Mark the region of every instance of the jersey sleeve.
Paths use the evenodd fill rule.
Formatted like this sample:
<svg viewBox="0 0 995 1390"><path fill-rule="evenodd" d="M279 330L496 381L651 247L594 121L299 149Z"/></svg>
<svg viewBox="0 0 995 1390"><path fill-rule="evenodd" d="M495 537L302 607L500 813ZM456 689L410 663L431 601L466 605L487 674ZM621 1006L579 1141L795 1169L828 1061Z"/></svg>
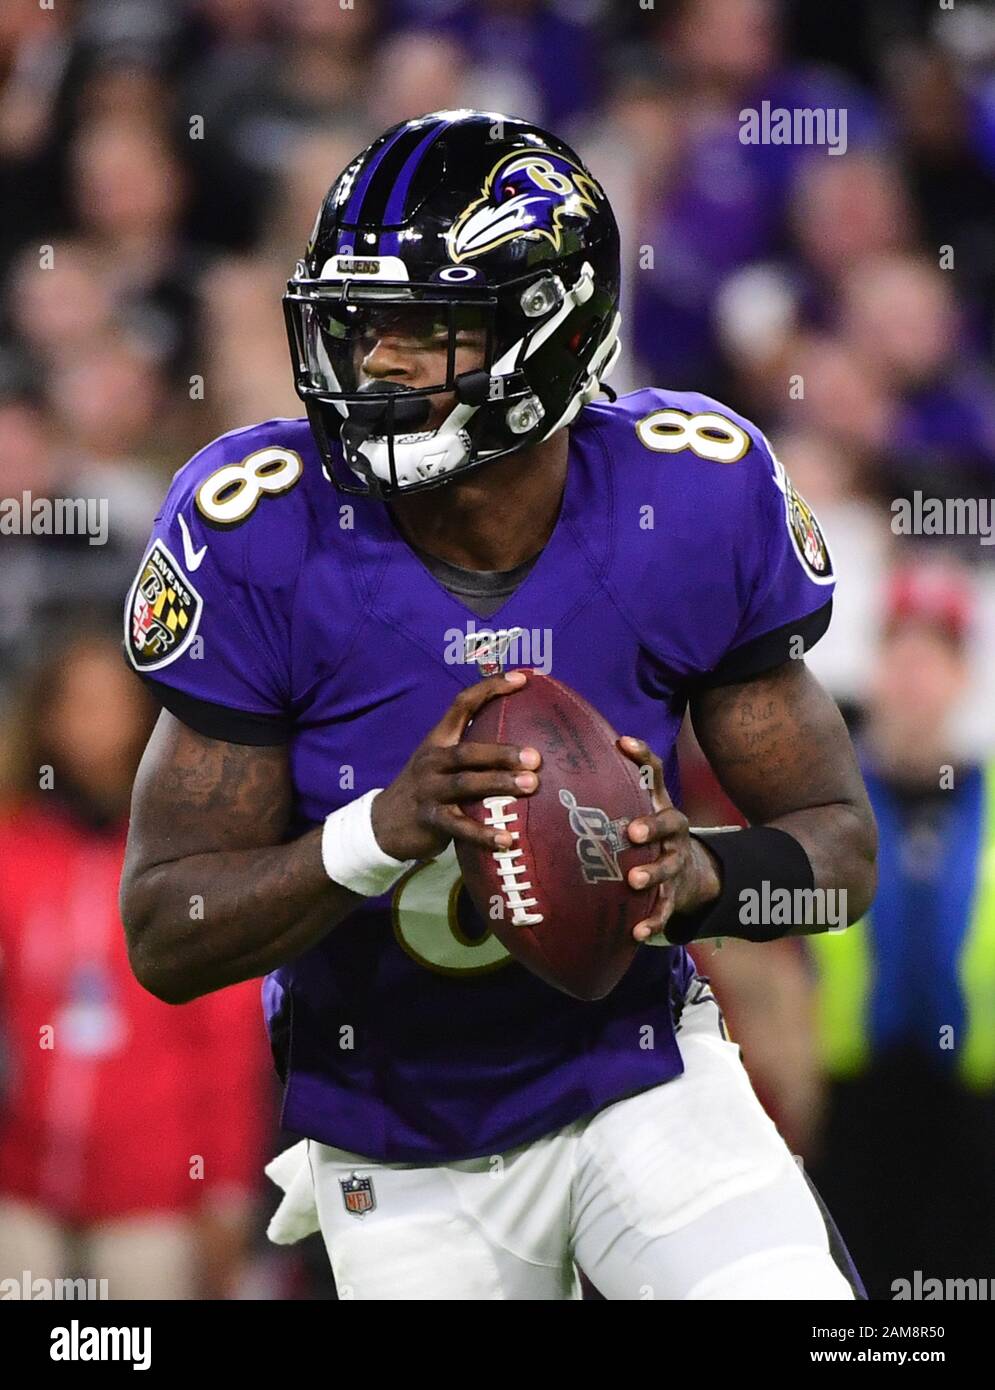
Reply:
<svg viewBox="0 0 995 1390"><path fill-rule="evenodd" d="M812 510L794 487L764 436L755 432L750 525L742 530L748 545L747 563L754 579L737 629L724 655L704 680L707 685L729 684L751 678L788 660L801 658L825 633L830 623L835 575L827 541Z"/></svg>
<svg viewBox="0 0 995 1390"><path fill-rule="evenodd" d="M265 504L232 526L213 523L199 510L198 495L203 479L230 463L216 443L175 476L126 601L124 643L128 661L167 710L199 733L233 743L269 745L288 742L292 729L290 674L290 618L299 547L287 546L285 538L267 531L268 512Z"/></svg>

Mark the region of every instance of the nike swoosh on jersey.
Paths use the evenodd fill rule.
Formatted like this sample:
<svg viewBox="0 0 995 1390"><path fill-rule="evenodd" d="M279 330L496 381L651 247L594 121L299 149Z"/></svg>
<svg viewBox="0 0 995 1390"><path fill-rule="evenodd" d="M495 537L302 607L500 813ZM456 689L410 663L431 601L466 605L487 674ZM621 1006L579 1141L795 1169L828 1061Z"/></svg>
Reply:
<svg viewBox="0 0 995 1390"><path fill-rule="evenodd" d="M198 551L194 550L191 536L186 521L181 513L177 513L181 531L185 563L189 571L196 571L201 564L207 552L206 544Z"/></svg>

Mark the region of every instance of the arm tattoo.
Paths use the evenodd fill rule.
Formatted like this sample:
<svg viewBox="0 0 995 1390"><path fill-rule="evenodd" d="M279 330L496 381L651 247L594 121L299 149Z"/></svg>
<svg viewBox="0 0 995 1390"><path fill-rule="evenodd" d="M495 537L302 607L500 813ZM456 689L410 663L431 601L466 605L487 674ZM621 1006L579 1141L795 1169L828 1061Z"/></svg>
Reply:
<svg viewBox="0 0 995 1390"><path fill-rule="evenodd" d="M723 788L751 823L774 825L794 835L802 843L812 863L817 887L846 887L854 916L861 915L873 894L876 835L873 818L846 728L834 702L800 661L791 661L748 682L707 690L693 700L691 712L696 734Z"/></svg>
<svg viewBox="0 0 995 1390"><path fill-rule="evenodd" d="M133 969L143 985L175 1003L269 971L311 947L362 899L327 878L320 855L320 827L283 844L292 804L287 749L247 747L204 738L163 713L149 743L136 780L121 897L122 911Z"/></svg>

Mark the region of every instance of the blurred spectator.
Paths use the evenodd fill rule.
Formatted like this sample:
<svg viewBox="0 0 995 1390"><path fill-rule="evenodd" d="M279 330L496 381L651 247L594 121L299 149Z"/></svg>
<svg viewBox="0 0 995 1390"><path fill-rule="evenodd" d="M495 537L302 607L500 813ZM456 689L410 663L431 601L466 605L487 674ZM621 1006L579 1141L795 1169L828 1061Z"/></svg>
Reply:
<svg viewBox="0 0 995 1390"><path fill-rule="evenodd" d="M395 35L387 40L377 56L375 80L370 100L370 110L377 131L430 110L442 110L474 105L487 109L516 111L529 108L529 99L518 102L513 96L508 107L490 103L479 89L471 97L466 70L468 56L452 37L411 31Z"/></svg>
<svg viewBox="0 0 995 1390"><path fill-rule="evenodd" d="M910 246L913 239L913 213L906 188L893 156L859 151L838 159L813 160L801 168L792 191L790 211L792 231L802 263L810 278L809 296L811 314L825 323L835 309L835 294L842 276L860 259Z"/></svg>
<svg viewBox="0 0 995 1390"><path fill-rule="evenodd" d="M116 906L130 789L151 718L145 696L125 667L113 638L54 635L12 727L22 755L2 816L4 853L0 866L0 1017L7 1063L5 1092L0 1103L0 1276L108 1279L110 1298L226 1297L236 1292L246 1253L269 1115L268 1058L257 985L248 982L175 1009L153 998L135 983Z"/></svg>
<svg viewBox="0 0 995 1390"><path fill-rule="evenodd" d="M977 347L988 346L991 314L995 308L995 133L995 122L985 129L995 107L991 68L995 53L995 39L990 39L987 54L978 50L976 73L968 50L960 62L956 54L920 40L898 45L884 56L883 71L887 91L903 136L906 176L920 212L925 240L932 251L944 246L954 249L957 276ZM981 19L980 7L963 4L947 16L952 23L935 25L936 40L952 42L955 29L972 12ZM981 46L982 25L975 29ZM995 32L988 10L989 32Z"/></svg>
<svg viewBox="0 0 995 1390"><path fill-rule="evenodd" d="M619 225L621 244L621 305L624 324L629 325L631 311L642 293L641 279L656 266L655 253L649 265L641 231L660 193L674 175L679 155L679 114L676 100L660 81L658 69L643 67L618 80L605 106L577 119L574 144L584 150L586 162L602 183L612 203ZM621 355L612 379L614 388L621 393L647 385L642 364L636 360L631 331L622 335Z"/></svg>
<svg viewBox="0 0 995 1390"><path fill-rule="evenodd" d="M78 361L96 337L106 334L113 325L118 308L110 281L104 273L100 257L88 243L66 239L60 242L50 265L40 263L39 251L28 246L13 260L8 287L8 314L37 371L42 374L64 361ZM72 305L72 311L67 314L66 305Z"/></svg>
<svg viewBox="0 0 995 1390"><path fill-rule="evenodd" d="M350 162L371 137L369 128L356 124L343 124L315 128L294 144L282 166L278 195L266 209L261 226L258 253L273 263L274 273L286 281L301 253L301 228L309 229L327 193L331 179Z"/></svg>
<svg viewBox="0 0 995 1390"><path fill-rule="evenodd" d="M185 157L195 180L190 226L198 242L235 251L250 250L275 201L277 182L300 141L316 129L362 124L372 93L369 72L376 58L375 38L382 38L389 27L381 19L381 0L366 0L348 7L311 0L251 0L245 5L203 0L190 9L195 28L189 38L188 59L180 75L177 105L184 131ZM315 215L312 208L301 234L305 238ZM194 135L190 122L200 120L204 129ZM340 170L329 169L326 188Z"/></svg>
<svg viewBox="0 0 995 1390"><path fill-rule="evenodd" d="M840 339L825 334L803 333L795 340L785 365L791 370L770 384L779 394L779 410L771 396L768 408L784 427L805 429L820 434L828 444L845 453L859 476L862 489L877 489L877 468L895 424L898 403L881 376L867 367Z"/></svg>
<svg viewBox="0 0 995 1390"><path fill-rule="evenodd" d="M837 578L833 601L833 617L829 637L805 657L810 669L830 689L851 722L857 719L877 643L882 595L894 545L887 516L877 500L866 495L867 480L861 477L859 452L822 430L804 427L796 430L776 428L772 437L778 456L790 473L793 483L817 513L830 549Z"/></svg>
<svg viewBox="0 0 995 1390"><path fill-rule="evenodd" d="M702 379L719 380L722 364L711 317L714 300L726 278L739 268L775 252L783 236L786 205L793 186L810 171L830 180L846 179L836 170L860 157L852 147L877 138L878 124L873 102L837 73L794 66L785 52L778 7L770 0L706 0L673 5L659 27L660 81L676 92L680 156L676 176L646 211L639 239L654 251L654 266L639 277L631 324L639 357L652 379L680 389L701 389ZM847 158L832 157L824 146L743 142L740 112L761 109L765 100L774 109L847 110Z"/></svg>
<svg viewBox="0 0 995 1390"><path fill-rule="evenodd" d="M155 360L127 342L110 338L93 342L87 354L62 364L50 375L48 389L55 424L64 434L66 467L77 491L107 499L115 541L130 549L143 545L148 531L148 519L158 505L160 488L142 453L152 447L164 405L165 383Z"/></svg>
<svg viewBox="0 0 995 1390"><path fill-rule="evenodd" d="M891 1298L896 1279L979 1277L988 1266L995 1238L995 1009L995 763L980 764L960 754L956 727L969 675L970 592L962 578L925 566L895 576L887 607L884 633L875 666L863 740L864 772L880 831L879 890L870 914L848 931L807 937L819 980L818 1040L829 1087L824 1133L811 1166L815 1180L840 1225L872 1298Z"/></svg>
<svg viewBox="0 0 995 1390"><path fill-rule="evenodd" d="M3 541L4 581L0 592L0 697L20 656L26 660L36 639L38 611L48 585L43 548L31 537L5 537ZM47 421L35 402L27 396L0 398L0 493L15 498L27 491L33 496L48 497L55 493L57 467L51 434Z"/></svg>
<svg viewBox="0 0 995 1390"><path fill-rule="evenodd" d="M5 393L0 390L0 496L16 509L18 530L10 532L6 516L0 531L3 583L0 587L0 708L18 669L44 649L43 632L69 604L75 605L84 594L90 611L120 611L121 594L130 582L144 540L117 523L117 512L99 476L77 474L37 393L24 387ZM65 533L30 529L35 507L65 498L85 508L82 519L74 512L72 519L96 527ZM143 506L155 505L146 491ZM106 520L106 533L101 536L101 522Z"/></svg>
<svg viewBox="0 0 995 1390"><path fill-rule="evenodd" d="M465 49L473 69L474 103L484 109L521 115L556 128L597 106L601 96L602 47L599 33L613 18L607 0L480 0L473 4L440 3L436 0L404 0L403 8L416 21L436 22Z"/></svg>
<svg viewBox="0 0 995 1390"><path fill-rule="evenodd" d="M286 272L263 260L230 258L216 264L204 282L204 325L203 350L206 374L204 399L209 411L198 432L198 447L220 432L248 425L262 419L301 414L290 373L283 369L287 359L287 340L282 316L272 311L286 285Z"/></svg>
<svg viewBox="0 0 995 1390"><path fill-rule="evenodd" d="M187 186L186 175L159 126L115 116L91 121L79 132L74 149L74 191L80 224L115 298L131 325L160 356L177 362L184 360L193 317L199 260L181 238L181 221Z"/></svg>
<svg viewBox="0 0 995 1390"><path fill-rule="evenodd" d="M944 477L949 491L961 492L975 480L989 491L995 472L995 375L976 355L966 352L967 342L949 274L920 256L866 256L842 279L843 336L866 371L876 373L899 400L887 443L892 478L913 484L924 481L940 483Z"/></svg>
<svg viewBox="0 0 995 1390"><path fill-rule="evenodd" d="M72 123L72 90L77 64L77 50L72 29L78 14L74 0L47 9L33 4L6 4L0 7L0 203L8 213L0 222L0 264L5 263L14 248L28 238L52 233L65 219L64 183L65 159Z"/></svg>

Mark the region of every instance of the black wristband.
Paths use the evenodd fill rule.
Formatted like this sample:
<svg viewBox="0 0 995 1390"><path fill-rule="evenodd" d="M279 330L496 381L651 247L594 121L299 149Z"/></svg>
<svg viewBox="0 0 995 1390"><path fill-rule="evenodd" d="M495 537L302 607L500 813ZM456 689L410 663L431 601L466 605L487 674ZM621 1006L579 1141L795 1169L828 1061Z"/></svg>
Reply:
<svg viewBox="0 0 995 1390"><path fill-rule="evenodd" d="M814 874L807 852L795 837L780 829L762 825L744 829L714 830L692 830L691 834L708 846L720 862L722 873L722 888L719 898L696 914L673 914L663 933L672 945L686 945L692 941L718 937L732 937L758 942L777 939L793 932L793 922L744 922L744 892L757 893L760 903L769 902L776 890L813 890Z"/></svg>

